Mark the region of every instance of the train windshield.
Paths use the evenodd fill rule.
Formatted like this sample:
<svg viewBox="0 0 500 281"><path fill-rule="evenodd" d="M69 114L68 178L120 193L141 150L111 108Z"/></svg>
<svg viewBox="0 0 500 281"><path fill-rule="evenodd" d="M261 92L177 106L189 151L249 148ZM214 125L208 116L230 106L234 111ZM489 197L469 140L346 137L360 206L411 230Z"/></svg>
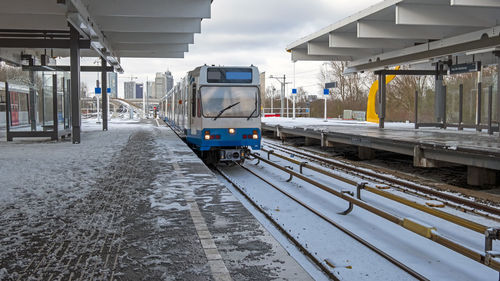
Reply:
<svg viewBox="0 0 500 281"><path fill-rule="evenodd" d="M228 117L241 117L243 118L258 117L259 111L257 106L258 96L258 87L213 87L207 86L201 88L201 95L203 115L204 117L213 118L217 117L221 118Z"/></svg>

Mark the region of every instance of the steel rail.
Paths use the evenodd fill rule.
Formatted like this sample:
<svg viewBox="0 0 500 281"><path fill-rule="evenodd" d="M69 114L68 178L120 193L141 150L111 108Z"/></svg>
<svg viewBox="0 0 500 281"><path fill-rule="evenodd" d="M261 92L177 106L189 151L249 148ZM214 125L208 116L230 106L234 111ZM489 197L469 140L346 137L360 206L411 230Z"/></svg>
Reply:
<svg viewBox="0 0 500 281"><path fill-rule="evenodd" d="M490 206L472 201L449 194L434 190L422 187L418 185L395 178L390 177L382 174L366 170L340 163L331 160L316 156L306 153L290 148L284 148L280 145L268 143L269 145L286 150L292 151L292 152L303 156L312 158L343 169L356 172L362 174L382 180L392 183L427 194L433 195L453 202L484 211L488 212L495 215L500 216L500 209Z"/></svg>
<svg viewBox="0 0 500 281"><path fill-rule="evenodd" d="M484 234L489 227L464 218L459 217L440 210L434 209L402 197L379 189L368 185L364 185L363 189L388 199L392 200L410 207L432 215L461 226L479 233ZM261 150L280 158L290 162L301 166L341 181L354 186L357 187L360 183L332 173L319 168L273 152L261 148Z"/></svg>
<svg viewBox="0 0 500 281"><path fill-rule="evenodd" d="M454 241L438 234L435 228L424 225L408 218L402 218L377 208L363 201L331 188L313 180L301 174L263 158L260 155L252 154L252 156L267 164L285 172L319 188L329 193L347 201L368 211L419 235L435 242L475 261L500 272L500 262L496 259L489 258L477 251L468 247L461 245Z"/></svg>
<svg viewBox="0 0 500 281"><path fill-rule="evenodd" d="M348 235L352 238L359 242L381 256L387 260L419 280L428 280L427 278L412 269L388 254L346 228L342 226L338 223L327 217L323 214L317 210L308 205L304 202L281 188L273 184L256 173L243 166L239 165L244 169L280 192L288 197L308 210L321 218L330 224Z"/></svg>
<svg viewBox="0 0 500 281"><path fill-rule="evenodd" d="M215 170L230 183L233 187L237 189L240 194L245 197L248 202L261 213L265 216L268 221L269 221L288 239L304 254L315 264L331 279L337 281L341 280L333 274L325 265L310 252L302 246L298 240L289 233L277 222L260 206L247 195L240 186L239 186L227 175L217 167L215 167Z"/></svg>

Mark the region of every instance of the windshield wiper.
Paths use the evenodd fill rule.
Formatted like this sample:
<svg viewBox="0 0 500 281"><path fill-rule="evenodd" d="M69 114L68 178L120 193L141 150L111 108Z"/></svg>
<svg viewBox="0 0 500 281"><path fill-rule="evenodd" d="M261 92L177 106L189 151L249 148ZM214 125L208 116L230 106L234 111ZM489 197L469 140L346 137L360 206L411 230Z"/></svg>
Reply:
<svg viewBox="0 0 500 281"><path fill-rule="evenodd" d="M221 110L218 114L213 120L215 121L218 118L227 110L241 103L239 102L237 102Z"/></svg>
<svg viewBox="0 0 500 281"><path fill-rule="evenodd" d="M257 106L247 118L248 121L253 115L256 111L257 110Z"/></svg>

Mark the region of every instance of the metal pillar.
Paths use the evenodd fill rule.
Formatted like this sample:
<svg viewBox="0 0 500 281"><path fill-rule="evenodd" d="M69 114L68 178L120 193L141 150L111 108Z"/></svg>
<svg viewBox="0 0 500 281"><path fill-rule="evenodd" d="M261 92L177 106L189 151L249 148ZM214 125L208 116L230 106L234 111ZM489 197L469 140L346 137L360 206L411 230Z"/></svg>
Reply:
<svg viewBox="0 0 500 281"><path fill-rule="evenodd" d="M477 87L476 106L476 131L481 131L481 113L482 107L481 109L482 97L482 83L480 82L478 82Z"/></svg>
<svg viewBox="0 0 500 281"><path fill-rule="evenodd" d="M496 54L498 62L497 65L497 94L496 92L497 100L497 105L496 112L497 110L496 119L498 123L499 133L499 137L500 135L500 53L498 53Z"/></svg>
<svg viewBox="0 0 500 281"><path fill-rule="evenodd" d="M102 113L103 131L107 131L108 129L108 104L107 83L107 72L105 68L107 63L105 59L101 57L101 65L103 69L101 73L102 103ZM146 87L147 89L147 84Z"/></svg>
<svg viewBox="0 0 500 281"><path fill-rule="evenodd" d="M384 74L379 74L379 128L384 128L385 117L386 109L386 75Z"/></svg>
<svg viewBox="0 0 500 281"><path fill-rule="evenodd" d="M447 92L447 88L446 85L443 85L442 90L442 127L444 129L446 129L447 125L446 105Z"/></svg>
<svg viewBox="0 0 500 281"><path fill-rule="evenodd" d="M280 117L284 117L284 106L285 90L285 85L286 77L287 76L283 75L283 82L281 86L281 102Z"/></svg>
<svg viewBox="0 0 500 281"><path fill-rule="evenodd" d="M34 88L35 86L34 70L30 70L29 73L30 86L29 91L29 117L31 125L31 131L36 131L36 93ZM30 57L29 61L29 65L32 66L34 65L34 59Z"/></svg>
<svg viewBox="0 0 500 281"><path fill-rule="evenodd" d="M444 107L443 102L444 104L443 89L443 76L441 75L436 75L435 84L435 118L437 123L441 123L443 121L444 115L443 109ZM439 67L439 63L437 67L438 68Z"/></svg>
<svg viewBox="0 0 500 281"><path fill-rule="evenodd" d="M415 126L415 129L417 129L419 128L418 121L418 99L419 97L417 89L415 92L414 103L414 114L415 118L414 122Z"/></svg>
<svg viewBox="0 0 500 281"><path fill-rule="evenodd" d="M5 86L6 102L6 131L7 141L12 141L12 137L11 139L9 135L10 129L10 118L11 104L10 97L9 86L8 82L5 82Z"/></svg>
<svg viewBox="0 0 500 281"><path fill-rule="evenodd" d="M463 122L463 84L460 84L459 87L459 108L458 125L458 130L463 130L462 124Z"/></svg>
<svg viewBox="0 0 500 281"><path fill-rule="evenodd" d="M70 58L71 92L71 105L72 127L72 142L75 144L79 144L80 142L81 120L80 103L80 58L79 39L80 33L69 23L70 31Z"/></svg>
<svg viewBox="0 0 500 281"><path fill-rule="evenodd" d="M57 75L53 73L52 78L52 93L53 97L52 101L53 101L52 107L53 111L53 117L52 115L53 121L53 133L51 137L51 140L58 140L58 134L59 124L58 115L57 88Z"/></svg>
<svg viewBox="0 0 500 281"><path fill-rule="evenodd" d="M489 86L488 97L488 113L487 111L488 117L487 121L488 123L488 134L492 135L493 134L492 121L492 108L493 90L493 86L491 85Z"/></svg>

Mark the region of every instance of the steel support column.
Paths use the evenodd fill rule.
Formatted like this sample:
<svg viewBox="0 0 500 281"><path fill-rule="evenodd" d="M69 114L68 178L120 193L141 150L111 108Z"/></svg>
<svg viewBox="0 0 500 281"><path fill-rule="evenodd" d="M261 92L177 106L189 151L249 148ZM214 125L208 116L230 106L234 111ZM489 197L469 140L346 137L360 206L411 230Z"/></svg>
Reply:
<svg viewBox="0 0 500 281"><path fill-rule="evenodd" d="M69 24L70 30L70 58L71 92L71 105L72 127L72 142L76 144L80 143L81 119L80 104L80 54L79 37L80 35L76 28Z"/></svg>
<svg viewBox="0 0 500 281"><path fill-rule="evenodd" d="M500 135L500 53L496 53L497 59L498 60L497 67L497 91L496 95L497 99L496 105L497 103L496 112L496 119L498 123L499 133L499 137Z"/></svg>
<svg viewBox="0 0 500 281"><path fill-rule="evenodd" d="M34 71L29 70L29 75L30 86L29 91L29 108L28 112L31 125L31 131L36 131L36 100L36 93L34 88L35 86L35 82ZM29 64L30 66L34 65L34 60L35 59L31 58L29 60Z"/></svg>
<svg viewBox="0 0 500 281"><path fill-rule="evenodd" d="M101 65L103 69L101 72L101 84L102 92L101 90L102 96L102 121L103 131L107 131L108 129L108 101L107 96L108 98L107 89L107 72L105 68L107 63L105 59L101 57Z"/></svg>
<svg viewBox="0 0 500 281"><path fill-rule="evenodd" d="M459 109L458 126L458 130L463 130L463 93L463 88L464 90L463 84L460 84L459 87Z"/></svg>
<svg viewBox="0 0 500 281"><path fill-rule="evenodd" d="M51 136L51 140L58 140L59 129L58 110L58 104L57 97L58 99L57 82L57 75L53 73L52 78L52 108L53 112L52 116L53 120L53 135Z"/></svg>
<svg viewBox="0 0 500 281"><path fill-rule="evenodd" d="M435 107L434 105L435 111L435 119L437 123L441 123L443 120L444 115L443 110L444 107L443 102L443 76L439 74L435 76ZM436 73L440 73L438 71L439 67L439 63L436 66Z"/></svg>
<svg viewBox="0 0 500 281"><path fill-rule="evenodd" d="M481 130L481 121L482 115L481 117L482 105L482 83L478 81L477 86L476 106L476 118L475 122L476 127L476 131L480 132Z"/></svg>
<svg viewBox="0 0 500 281"><path fill-rule="evenodd" d="M6 133L7 141L12 141L12 139L9 135L10 129L10 119L11 104L9 88L9 83L7 82L5 82L5 86L6 104L6 111L5 109L6 117Z"/></svg>
<svg viewBox="0 0 500 281"><path fill-rule="evenodd" d="M383 74L379 74L379 128L384 128L385 119L386 107L386 77L385 73Z"/></svg>
<svg viewBox="0 0 500 281"><path fill-rule="evenodd" d="M441 95L442 93L442 128L445 129L447 128L447 116L446 112L447 108L446 106L447 92L447 86L445 85L443 85Z"/></svg>
<svg viewBox="0 0 500 281"><path fill-rule="evenodd" d="M418 121L418 101L419 97L417 89L415 92L414 101L414 128L417 129L419 128Z"/></svg>

